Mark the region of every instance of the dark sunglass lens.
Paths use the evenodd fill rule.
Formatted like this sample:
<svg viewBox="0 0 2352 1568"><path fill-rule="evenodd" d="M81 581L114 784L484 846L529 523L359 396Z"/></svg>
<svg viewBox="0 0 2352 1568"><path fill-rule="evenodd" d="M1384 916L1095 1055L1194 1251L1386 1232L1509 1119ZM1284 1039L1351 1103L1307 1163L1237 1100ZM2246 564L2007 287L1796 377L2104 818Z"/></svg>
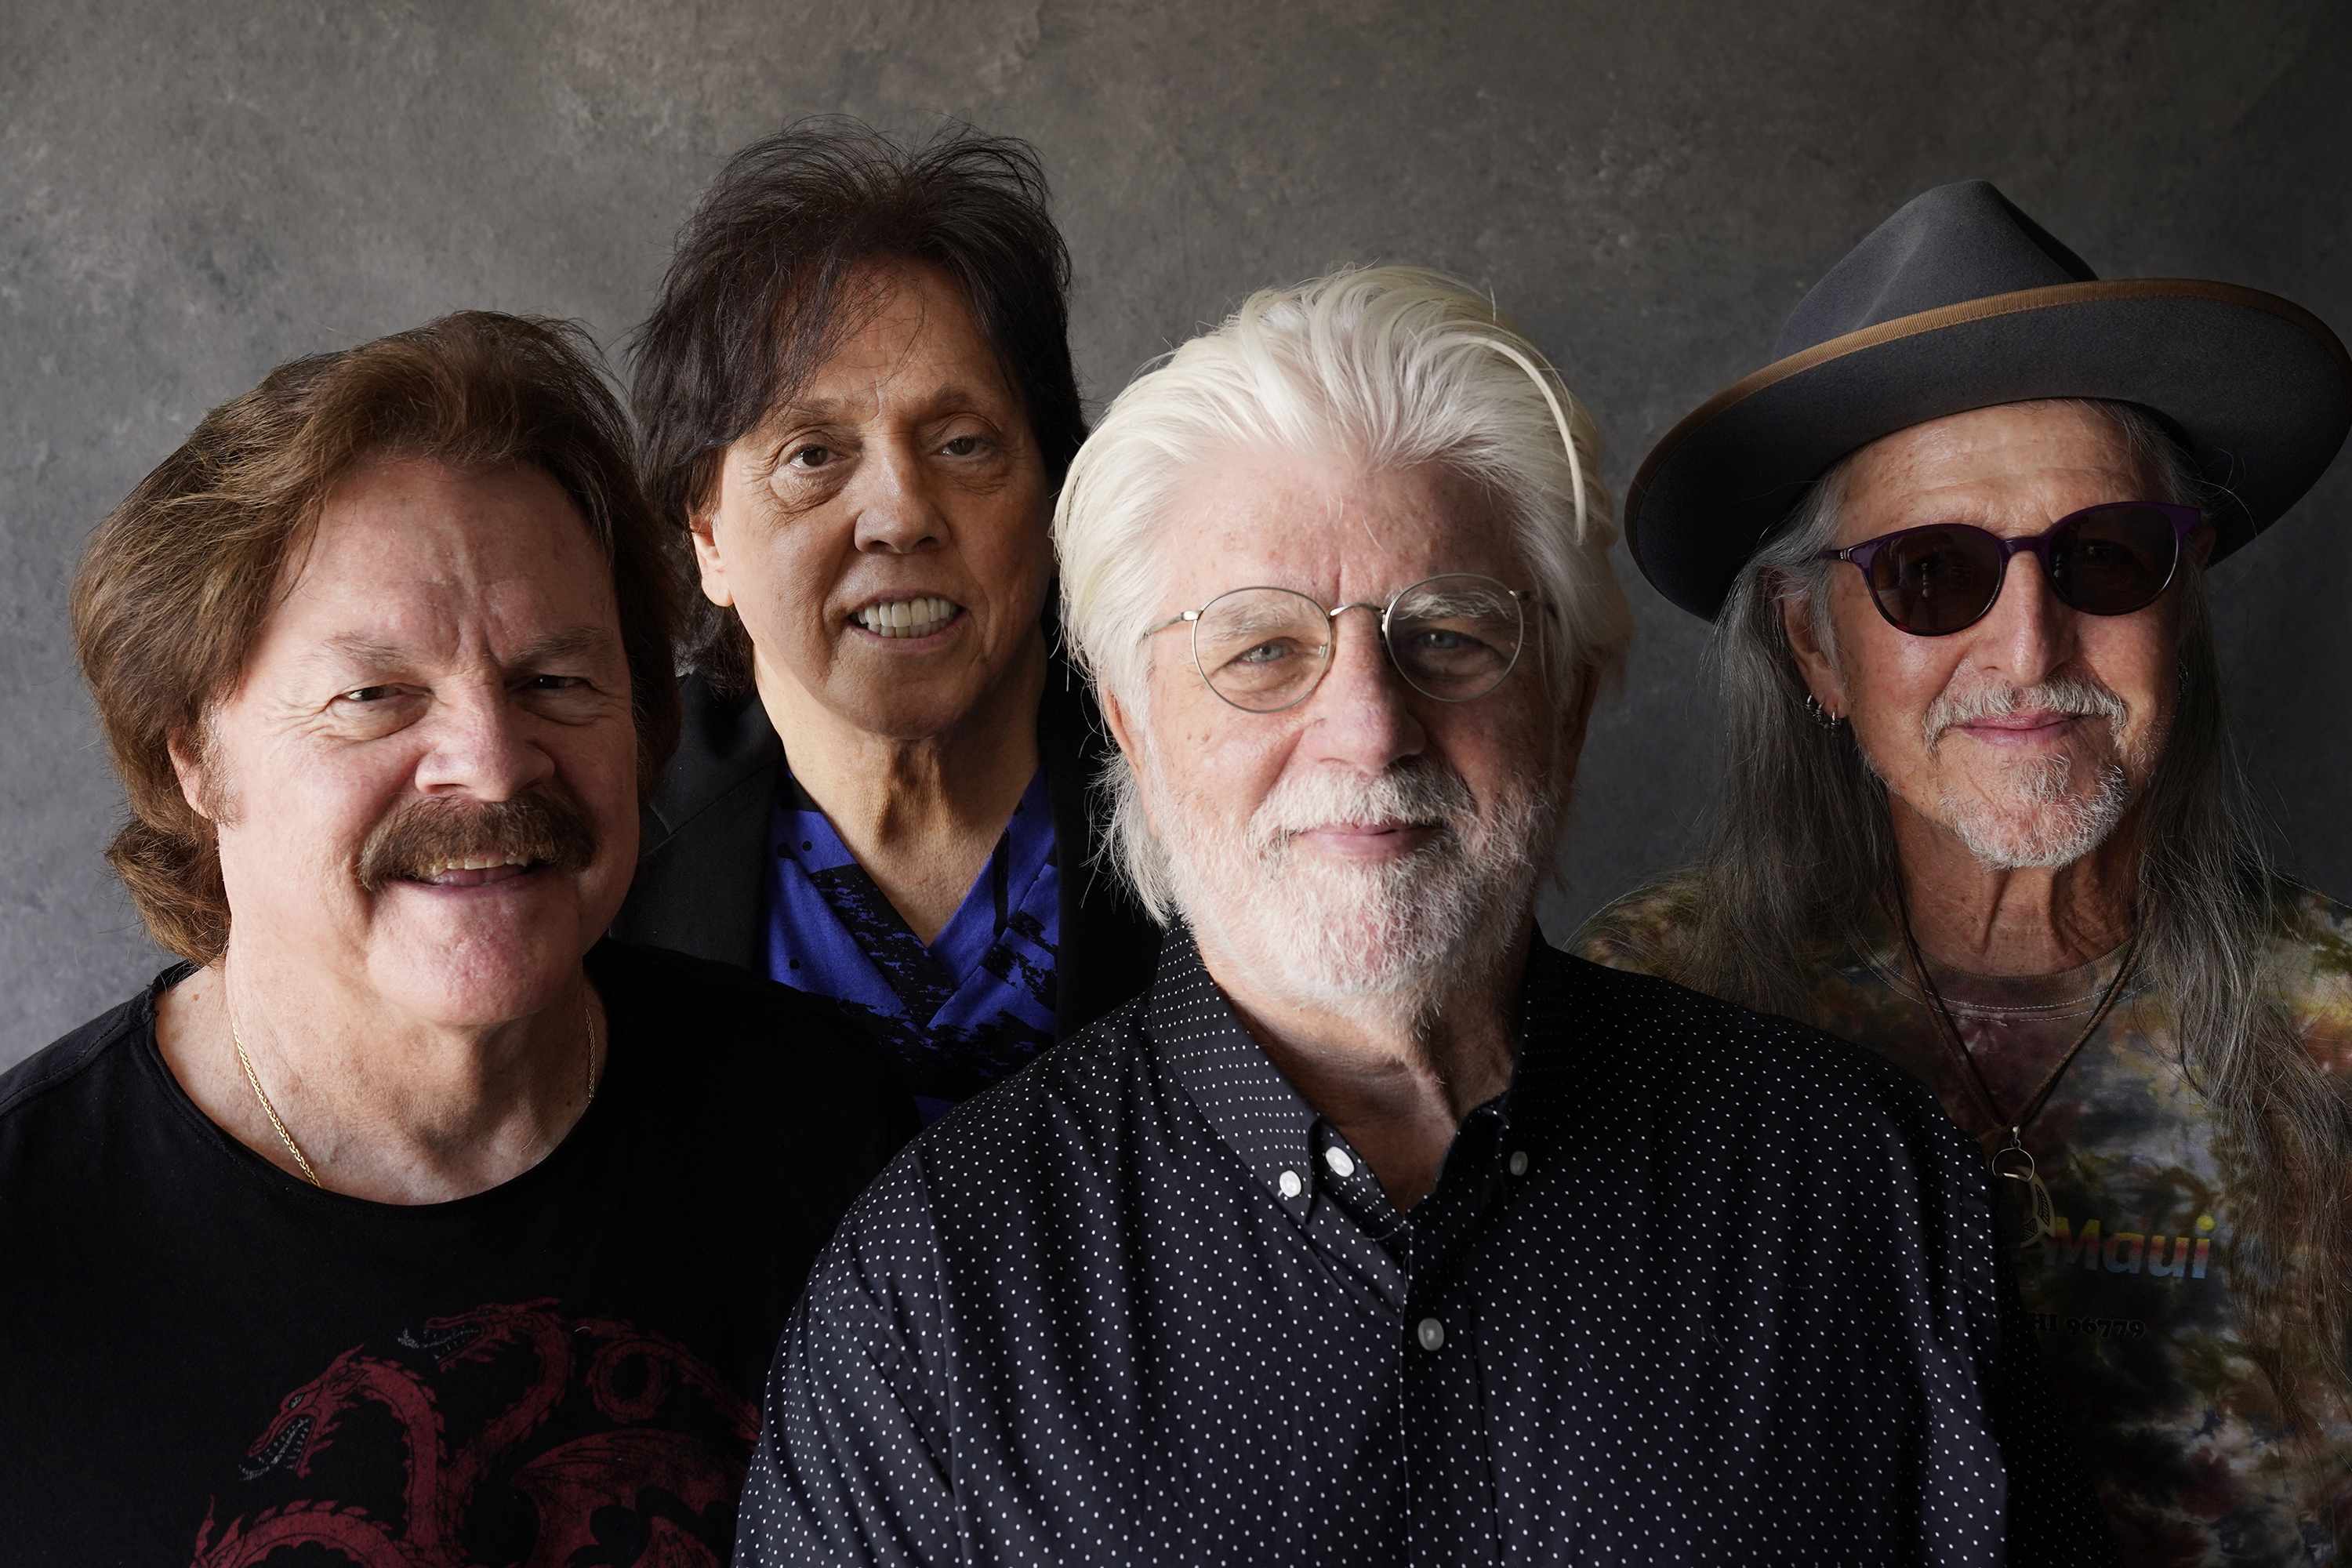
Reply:
<svg viewBox="0 0 2352 1568"><path fill-rule="evenodd" d="M2152 507L2122 504L2092 509L2065 521L2048 543L2052 589L2063 603L2086 613L2105 616L2127 614L2145 607L2158 598L2171 577L2178 552L2178 537L2170 519Z"/></svg>
<svg viewBox="0 0 2352 1568"><path fill-rule="evenodd" d="M1934 637L1958 631L1982 616L1999 592L2002 563L2000 544L1990 535L1969 526L1918 529L1893 537L1881 547L1871 563L1871 586L1878 604L1891 624L1913 635Z"/></svg>

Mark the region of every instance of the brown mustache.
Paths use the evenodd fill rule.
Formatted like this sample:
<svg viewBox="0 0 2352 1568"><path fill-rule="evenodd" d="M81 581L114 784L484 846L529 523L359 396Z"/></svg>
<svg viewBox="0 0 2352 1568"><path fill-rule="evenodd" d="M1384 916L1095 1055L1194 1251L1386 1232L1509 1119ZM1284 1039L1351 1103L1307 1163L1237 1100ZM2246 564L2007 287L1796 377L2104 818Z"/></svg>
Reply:
<svg viewBox="0 0 2352 1568"><path fill-rule="evenodd" d="M438 862L471 858L514 858L568 870L583 869L594 858L598 842L583 811L566 796L541 794L489 803L438 798L417 799L399 808L375 828L362 849L358 869L359 883L370 893L378 892L393 880L420 879Z"/></svg>

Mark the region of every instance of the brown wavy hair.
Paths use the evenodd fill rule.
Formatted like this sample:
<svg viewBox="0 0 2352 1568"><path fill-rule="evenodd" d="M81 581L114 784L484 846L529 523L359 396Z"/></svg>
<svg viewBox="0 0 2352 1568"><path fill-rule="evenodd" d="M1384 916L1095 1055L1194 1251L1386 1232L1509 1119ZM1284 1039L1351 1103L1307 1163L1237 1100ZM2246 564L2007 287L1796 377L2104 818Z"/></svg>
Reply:
<svg viewBox="0 0 2352 1568"><path fill-rule="evenodd" d="M672 654L680 607L667 535L646 500L635 468L629 426L584 332L567 322L470 310L351 349L288 362L253 390L216 408L98 525L79 567L71 601L76 649L131 815L106 853L157 942L195 963L225 952L231 924L213 825L186 803L173 764L172 747L205 758L212 709L236 688L251 646L283 593L334 483L363 458L399 454L468 469L533 468L558 482L612 565L621 635L631 677L641 794L649 792L677 741L680 719Z"/></svg>

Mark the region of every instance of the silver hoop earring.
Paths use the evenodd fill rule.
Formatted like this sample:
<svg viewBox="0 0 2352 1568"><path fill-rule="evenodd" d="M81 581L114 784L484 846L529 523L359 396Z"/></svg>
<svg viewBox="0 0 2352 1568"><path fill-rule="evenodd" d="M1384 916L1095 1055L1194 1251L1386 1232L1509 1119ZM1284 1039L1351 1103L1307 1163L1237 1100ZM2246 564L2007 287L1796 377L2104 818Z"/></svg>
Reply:
<svg viewBox="0 0 2352 1568"><path fill-rule="evenodd" d="M1808 694L1803 702L1804 710L1816 725L1826 731L1835 731L1843 721L1843 718L1829 712L1813 695Z"/></svg>

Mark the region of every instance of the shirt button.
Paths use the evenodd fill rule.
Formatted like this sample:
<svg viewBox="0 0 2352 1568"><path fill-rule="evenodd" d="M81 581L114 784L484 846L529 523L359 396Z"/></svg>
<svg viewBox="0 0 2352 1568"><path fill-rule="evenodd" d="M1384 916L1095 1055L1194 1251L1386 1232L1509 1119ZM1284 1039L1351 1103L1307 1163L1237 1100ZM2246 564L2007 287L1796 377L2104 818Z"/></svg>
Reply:
<svg viewBox="0 0 2352 1568"><path fill-rule="evenodd" d="M1336 1146L1326 1150L1324 1158L1330 1169L1342 1179L1352 1175L1356 1168L1355 1163L1346 1152Z"/></svg>
<svg viewBox="0 0 2352 1568"><path fill-rule="evenodd" d="M1445 1337L1444 1326L1439 1319L1433 1316L1423 1319L1417 1326L1416 1332L1418 1342L1425 1352L1435 1352L1442 1349Z"/></svg>
<svg viewBox="0 0 2352 1568"><path fill-rule="evenodd" d="M1529 1155L1524 1151L1515 1151L1508 1156L1507 1166L1509 1173L1514 1177L1525 1176L1529 1167Z"/></svg>
<svg viewBox="0 0 2352 1568"><path fill-rule="evenodd" d="M1285 1199L1296 1199L1303 1190L1302 1179L1294 1172L1286 1170L1280 1173L1277 1183L1278 1189Z"/></svg>

